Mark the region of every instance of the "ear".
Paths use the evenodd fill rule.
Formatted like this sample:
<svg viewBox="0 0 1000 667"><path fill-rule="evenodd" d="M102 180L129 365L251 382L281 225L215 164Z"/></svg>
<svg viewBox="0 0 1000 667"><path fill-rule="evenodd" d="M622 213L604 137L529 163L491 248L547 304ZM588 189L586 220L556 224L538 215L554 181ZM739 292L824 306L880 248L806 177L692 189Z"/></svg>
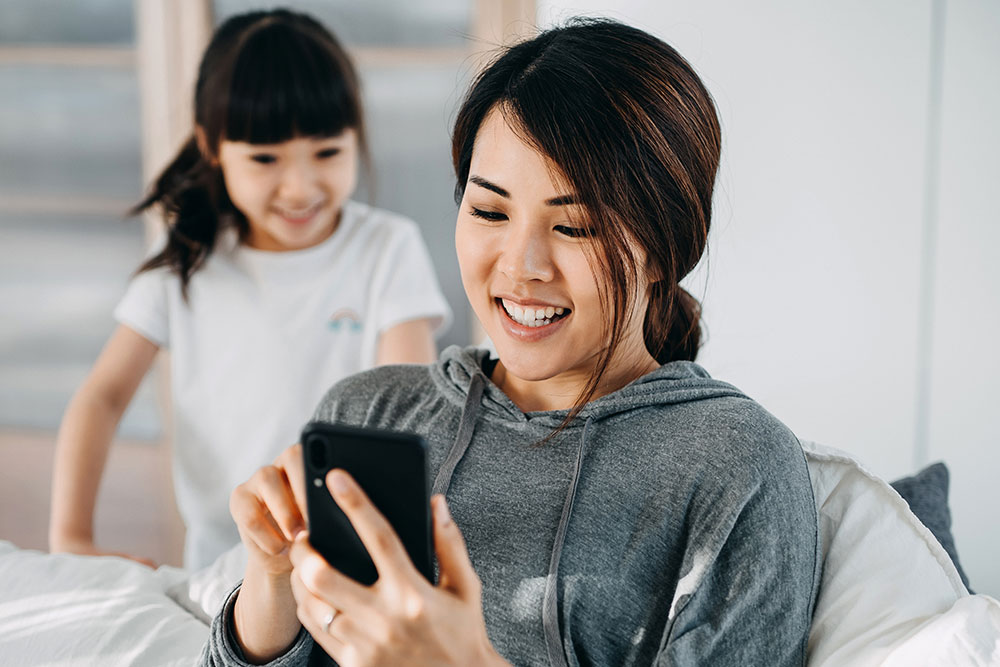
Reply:
<svg viewBox="0 0 1000 667"><path fill-rule="evenodd" d="M212 166L218 166L218 160L216 156L209 145L207 135L203 127L199 125L195 125L195 137L197 146L204 159L209 162Z"/></svg>

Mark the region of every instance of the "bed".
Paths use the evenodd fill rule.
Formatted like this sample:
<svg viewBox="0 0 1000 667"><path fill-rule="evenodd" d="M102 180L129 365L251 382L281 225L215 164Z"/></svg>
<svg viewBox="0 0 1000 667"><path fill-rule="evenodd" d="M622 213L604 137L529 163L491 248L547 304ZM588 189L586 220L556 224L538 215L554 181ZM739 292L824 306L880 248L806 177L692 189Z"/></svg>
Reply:
<svg viewBox="0 0 1000 667"><path fill-rule="evenodd" d="M1000 665L1000 603L988 596L969 594L952 557L896 490L842 452L804 441L819 516L824 567L809 645L809 667L872 665L899 666ZM174 666L195 664L207 637L209 622L229 590L241 576L246 557L240 546L235 548L206 569L195 573L167 566L152 570L131 561L109 557L95 558L24 550L0 540L0 665L107 665Z"/></svg>

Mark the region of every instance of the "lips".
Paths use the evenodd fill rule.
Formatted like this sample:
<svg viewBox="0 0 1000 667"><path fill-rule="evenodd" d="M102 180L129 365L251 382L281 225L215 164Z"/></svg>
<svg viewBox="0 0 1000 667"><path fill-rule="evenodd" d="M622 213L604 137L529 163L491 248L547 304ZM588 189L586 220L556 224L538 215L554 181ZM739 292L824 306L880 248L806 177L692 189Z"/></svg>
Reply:
<svg viewBox="0 0 1000 667"><path fill-rule="evenodd" d="M312 218L323 206L325 202L321 200L304 207L298 208L292 208L281 206L274 206L273 209L279 216L291 222L305 222Z"/></svg>

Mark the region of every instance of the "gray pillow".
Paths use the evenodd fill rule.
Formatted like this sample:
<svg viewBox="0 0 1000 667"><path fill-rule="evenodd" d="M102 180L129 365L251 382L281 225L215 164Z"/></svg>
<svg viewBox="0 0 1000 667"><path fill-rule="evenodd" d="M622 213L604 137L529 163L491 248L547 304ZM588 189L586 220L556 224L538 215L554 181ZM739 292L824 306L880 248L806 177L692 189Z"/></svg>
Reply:
<svg viewBox="0 0 1000 667"><path fill-rule="evenodd" d="M928 466L914 475L891 482L892 486L908 504L911 510L939 541L946 551L957 569L963 583L970 592L968 580L959 562L951 529L951 517L948 504L949 472L944 463L938 462Z"/></svg>

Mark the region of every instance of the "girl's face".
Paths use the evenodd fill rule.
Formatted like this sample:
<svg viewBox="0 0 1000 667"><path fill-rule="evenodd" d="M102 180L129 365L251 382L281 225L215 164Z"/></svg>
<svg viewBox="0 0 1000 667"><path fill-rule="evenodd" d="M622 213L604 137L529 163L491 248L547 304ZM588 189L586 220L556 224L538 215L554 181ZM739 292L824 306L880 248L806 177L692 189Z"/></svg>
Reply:
<svg viewBox="0 0 1000 667"><path fill-rule="evenodd" d="M261 250L284 251L301 249L317 245L329 237L336 228L342 207L355 188L357 181L357 138L354 130L348 129L335 137L298 137L276 144L255 144L222 140L219 147L218 158L230 199L247 219L251 228L247 244Z"/></svg>
<svg viewBox="0 0 1000 667"><path fill-rule="evenodd" d="M597 249L596 242L587 235L580 209L569 186L559 176L552 162L520 139L496 110L488 114L478 132L471 158L469 175L456 226L456 247L464 287L474 311L497 349L504 380L519 385L515 392L549 396L550 401L526 401L536 409L570 408L594 371L598 357L607 345L605 338L610 316L601 305L598 286L588 255ZM648 300L648 284L641 280L631 318L623 333L624 340L610 366L607 379L614 385L597 395L617 388L656 366L642 339L642 322Z"/></svg>

